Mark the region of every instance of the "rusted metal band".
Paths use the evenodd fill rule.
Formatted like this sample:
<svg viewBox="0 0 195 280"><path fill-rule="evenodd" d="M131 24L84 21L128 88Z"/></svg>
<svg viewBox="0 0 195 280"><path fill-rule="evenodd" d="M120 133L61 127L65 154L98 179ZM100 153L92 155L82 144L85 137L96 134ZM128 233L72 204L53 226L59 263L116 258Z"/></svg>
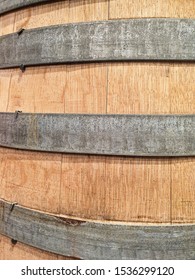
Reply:
<svg viewBox="0 0 195 280"><path fill-rule="evenodd" d="M37 4L40 4L46 2L51 2L51 0L0 0L0 15L1 15L8 12L21 8L23 8Z"/></svg>
<svg viewBox="0 0 195 280"><path fill-rule="evenodd" d="M38 248L44 250L62 255L75 257L82 259L195 259L195 225L177 226L132 226L132 225L88 222L62 218L31 210L17 205L11 211L12 204L0 200L0 234L7 236L15 240Z"/></svg>
<svg viewBox="0 0 195 280"><path fill-rule="evenodd" d="M133 19L129 20L105 21L99 22L79 23L53 26L29 30L24 30L21 34L15 33L0 37L0 68L18 67L22 65L26 66L33 65L86 62L111 61L140 61L144 60L149 61L167 61L171 60L176 61L195 61L195 20L187 19Z"/></svg>
<svg viewBox="0 0 195 280"><path fill-rule="evenodd" d="M68 114L39 114L7 113L0 113L0 146L28 150L68 153L105 155L138 156L195 156L195 115L102 115Z"/></svg>

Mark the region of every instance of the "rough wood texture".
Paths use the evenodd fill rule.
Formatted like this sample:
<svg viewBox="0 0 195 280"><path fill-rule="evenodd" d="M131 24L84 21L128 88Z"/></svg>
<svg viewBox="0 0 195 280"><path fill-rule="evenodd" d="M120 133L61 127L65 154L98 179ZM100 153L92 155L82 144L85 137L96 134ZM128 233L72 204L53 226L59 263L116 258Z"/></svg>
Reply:
<svg viewBox="0 0 195 280"><path fill-rule="evenodd" d="M27 7L31 5L37 4L41 4L41 3L50 1L52 0L10 0L0 0L0 15L6 12L9 12L19 8Z"/></svg>
<svg viewBox="0 0 195 280"><path fill-rule="evenodd" d="M156 17L175 18L194 18L195 13L195 9L194 0L173 0L175 1L169 0L114 0L110 0L110 8L109 19L132 18Z"/></svg>
<svg viewBox="0 0 195 280"><path fill-rule="evenodd" d="M172 194L172 223L195 223L195 217L194 219L195 213L195 162L193 158L187 158L185 159L175 159L172 163L171 170L172 190L171 188Z"/></svg>
<svg viewBox="0 0 195 280"><path fill-rule="evenodd" d="M61 211L59 212L72 216L110 221L123 221L157 223L170 223L171 217L170 190L171 186L170 160L164 159L153 159L114 157L110 158L106 157L83 157L75 155L75 156L63 156L62 172L61 201Z"/></svg>
<svg viewBox="0 0 195 280"><path fill-rule="evenodd" d="M73 220L66 218L50 216L40 212L36 212L16 205L14 206L1 200L0 203L0 233L14 239L41 249L63 255L71 256L83 259L195 259L195 226L190 225L186 226L138 226L106 224Z"/></svg>
<svg viewBox="0 0 195 280"><path fill-rule="evenodd" d="M15 150L9 151L5 149L0 152L1 161L0 165L1 177L0 197L5 198L10 201L16 201L22 204L28 205L33 208L40 209L47 212L59 213L60 209L60 202L61 174L61 155L42 154L38 153L20 152Z"/></svg>
<svg viewBox="0 0 195 280"><path fill-rule="evenodd" d="M16 201L23 205L45 211L56 213L66 214L89 219L112 220L153 223L188 222L195 223L194 168L195 158L179 159L160 159L87 156L73 155L60 155L12 150L0 148L0 179L3 183L0 189L0 196L10 201ZM132 63L106 63L27 68L24 74L19 69L0 70L0 99L1 111L11 111L20 110L24 112L41 113L54 113L121 114L195 114L194 90L195 67L193 63ZM28 29L66 23L107 20L110 15L119 13L119 18L124 18L126 13L128 18L139 17L177 17L194 18L194 0L150 0L125 1L112 0L108 10L108 1L100 0L66 0L25 9L0 17L1 35L17 32L21 28ZM118 9L119 2L122 8ZM57 182L56 190L54 182ZM181 200L191 202L186 203Z"/></svg>
<svg viewBox="0 0 195 280"><path fill-rule="evenodd" d="M108 8L109 2L106 0L64 0L59 2L57 1L42 6L32 7L15 13L15 22L14 27L16 32L17 31L22 28L28 29L35 28L43 26L48 26L61 24L68 23L83 22L104 20L108 20Z"/></svg>
<svg viewBox="0 0 195 280"><path fill-rule="evenodd" d="M169 157L182 156L195 156L195 115L127 115L113 115L59 114L23 114L16 112L15 114L11 113L0 113L0 146L25 150L85 154L111 155L136 156L165 156Z"/></svg>
<svg viewBox="0 0 195 280"><path fill-rule="evenodd" d="M22 65L28 66L30 65L53 64L73 62L108 61L145 60L158 60L195 61L195 20L159 19L137 19L123 21L109 21L101 22L60 25L46 28L32 29L28 31L24 31L20 34L13 34L0 37L0 68L16 67Z"/></svg>
<svg viewBox="0 0 195 280"><path fill-rule="evenodd" d="M155 114L194 114L195 110L195 103L194 99L195 85L194 79L195 75L195 68L194 64L190 64L164 63L115 63L109 64L108 75L108 88L107 111L110 114Z"/></svg>
<svg viewBox="0 0 195 280"><path fill-rule="evenodd" d="M146 17L163 17L174 17L187 18L194 17L195 11L194 4L193 0L183 0L182 2L179 0L175 0L174 3L170 0L158 0L158 2L155 0L137 0L135 3L134 0L111 0L110 3L110 19L115 18L123 18ZM53 5L51 0L2 0L0 2L0 14L20 8L26 7L31 5L44 3L49 2ZM67 3L70 4L70 1L66 0ZM84 1L90 3L90 0ZM77 5L77 3L72 3Z"/></svg>
<svg viewBox="0 0 195 280"><path fill-rule="evenodd" d="M130 220L137 221L141 220L150 221L154 218L152 211L161 222L165 217L173 223L180 223L195 222L195 191L194 187L195 183L195 158L172 159L164 162L160 159L151 161L142 159L130 163L121 158L120 163L121 168L119 168L119 160L117 164L109 164L109 171L113 178L113 185L120 185L128 196L128 182L132 181L130 190L133 194L132 201L127 200L131 206L133 213ZM107 112L110 113L130 114L134 113L146 114L144 113L158 114L162 113L167 114L186 114L190 112L194 115L195 109L195 84L194 80L195 74L195 66L192 64L184 64L170 63L166 64L162 63L116 63L109 65L108 76L109 83L107 105ZM140 207L133 206L136 201L144 201ZM117 205L124 211L125 207L117 201ZM167 200L161 200L162 197L167 197ZM160 211L166 215L159 215ZM144 89L144 95L140 94ZM136 194L139 189L139 196Z"/></svg>
<svg viewBox="0 0 195 280"><path fill-rule="evenodd" d="M4 108L3 111L11 111L20 110L32 112L51 112L62 113L66 112L91 113L106 113L106 99L107 65L92 64L89 65L55 66L52 67L28 68L25 73L15 70L4 70L0 71L0 76L6 77L10 84L9 89L9 97L5 105L0 103ZM57 155L22 152L15 150L9 150L0 148L1 155L3 159L0 177L3 182L0 192L1 197L5 198L11 201L17 201L26 206L54 213L59 213L62 204L61 193L61 163L62 157ZM6 15L0 18L4 27L2 35L6 33L12 33L11 28L17 30L21 28L29 28L38 27L44 25L61 24L69 22L100 20L106 20L108 16L108 1L85 0L81 1L62 1L61 2L32 8L15 13L15 24L8 22ZM97 164L93 158L82 156L90 167L92 163L95 169ZM28 88L28 94L24 94L23 88ZM57 189L55 186L54 181L57 181ZM35 175L39 169L39 176ZM11 72L11 80L8 79ZM7 168L4 169L5 164Z"/></svg>
<svg viewBox="0 0 195 280"><path fill-rule="evenodd" d="M74 258L70 258L54 254L35 248L19 242L16 243L18 244L12 244L11 239L2 235L0 235L0 260L71 260Z"/></svg>

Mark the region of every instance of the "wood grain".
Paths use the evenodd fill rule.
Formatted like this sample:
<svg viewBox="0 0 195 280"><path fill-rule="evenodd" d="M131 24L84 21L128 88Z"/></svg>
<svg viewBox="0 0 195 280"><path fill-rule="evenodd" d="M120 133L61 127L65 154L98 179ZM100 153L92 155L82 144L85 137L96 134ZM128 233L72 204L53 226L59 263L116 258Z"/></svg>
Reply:
<svg viewBox="0 0 195 280"><path fill-rule="evenodd" d="M21 110L24 112L45 112L62 113L66 112L91 113L105 113L106 109L107 65L97 64L81 65L60 66L33 68L29 68L23 73L18 70L11 71L12 75L10 86L10 91L9 100L2 111L12 111ZM60 196L59 185L64 184L61 181L61 159L60 155L53 155L28 153L24 154L18 151L6 150L7 156L4 161L7 165L6 174L0 173L3 179L2 188L0 189L1 197L11 201L18 201L22 204L37 209L46 209L50 212L59 212L62 202L59 202ZM85 1L68 1L63 1L16 12L15 27L15 31L21 28L30 28L76 21L103 20L108 18L108 3L104 1ZM47 181L53 183L48 193L48 188L45 184L46 175ZM35 179L37 170L41 170L41 175ZM9 168L15 171L10 183L11 174ZM5 157L5 149L1 149L1 154ZM89 166L93 161L86 157ZM97 165L93 163L94 167Z"/></svg>
<svg viewBox="0 0 195 280"><path fill-rule="evenodd" d="M193 64L161 63L115 63L109 65L108 79L109 81L107 108L107 113L132 114L193 114L195 111L195 67Z"/></svg>
<svg viewBox="0 0 195 280"><path fill-rule="evenodd" d="M64 66L58 66L50 68L44 67L37 69L30 68L23 74L16 70L12 73L12 81L10 87L10 95L8 107L8 111L22 110L24 112L53 112L57 113L70 112L105 113L106 104L106 90L107 76L106 67L94 65L87 66L81 65L67 66L68 71ZM34 197L30 198L29 188L28 184L25 185L13 194L7 177L5 184L1 191L6 191L7 199L19 200L23 205L30 206L37 209L42 209L40 199L46 197L43 186L39 189L35 188L36 196L34 193ZM27 152L22 165L18 164L18 158L21 158L21 152L15 151L16 160L11 160L13 155L13 151L9 151L10 165L12 161L13 169L15 164L17 165L14 175L14 180L17 182L24 182L27 175L28 182L31 186L32 174L39 170L38 161L33 161L34 154ZM51 161L47 163L47 173L48 179L49 181L51 176L50 170L57 170L52 159L55 155L49 155ZM51 199L54 199L54 203L50 204L50 212L56 212L62 202L58 203L51 194ZM47 156L45 153L39 160L39 164L44 166L46 164ZM61 182L60 173L57 174L56 180ZM55 189L55 197L59 197L58 188ZM32 172L28 173L29 171L28 163L30 164ZM41 177L38 184L43 184ZM60 165L60 155L57 156ZM31 166L31 160L35 163ZM93 162L89 160L89 166ZM57 81L54 84L53 80ZM29 198L26 198L27 193ZM59 166L58 173L60 171Z"/></svg>
<svg viewBox="0 0 195 280"><path fill-rule="evenodd" d="M194 114L195 112L195 64L187 64L179 65L171 64L169 68L169 75L170 99L170 103L171 113L174 114L183 114L187 113Z"/></svg>
<svg viewBox="0 0 195 280"><path fill-rule="evenodd" d="M22 29L20 28L28 29L35 28L43 26L48 26L67 23L78 22L83 22L103 20L108 20L108 1L106 0L64 0L66 1L55 2L43 5L43 6L32 7L25 10L19 11L16 13L15 26L14 25L15 31Z"/></svg>
<svg viewBox="0 0 195 280"><path fill-rule="evenodd" d="M171 208L172 214L171 223L195 223L195 160L194 158L187 158L185 159L176 159L171 161ZM173 64L170 68L170 80L171 96L170 101L172 114L182 114L186 112L193 114L195 114L195 65L185 65L185 68L180 65L178 66ZM178 91L180 96L179 100L177 97Z"/></svg>
<svg viewBox="0 0 195 280"><path fill-rule="evenodd" d="M1 112L5 112L7 109L8 104L9 100L9 92L11 79L12 75L12 71L10 70L0 70L0 110Z"/></svg>
<svg viewBox="0 0 195 280"><path fill-rule="evenodd" d="M142 114L146 113L155 114L165 114L169 113L182 114L189 113L193 114L195 110L194 94L195 90L194 73L195 69L194 65L184 64L181 65L169 63L165 64L161 63L154 64L150 63L126 63L116 64L109 65L108 79L109 83L107 105L107 113L125 113L134 114L138 113ZM194 158L190 160L191 165L181 163L184 159L179 160L180 164L175 165L174 159L167 161L166 168L161 159L159 159L152 165L146 160L140 160L140 164L143 168L143 172L148 169L148 180L139 180L144 184L145 191L152 188L159 190L158 184L163 184L163 188L164 192L162 197L166 197L164 204L160 203L162 207L160 211L165 214L174 222L178 222L183 215L182 223L195 220L195 214L193 209L194 199L192 195L191 199L191 203L187 204L185 209L179 206L180 197L188 193L192 193L192 187L195 177L192 171L195 163ZM118 177L122 185L124 184L121 178L124 178L126 182L135 177L136 171L132 174L127 172L125 177L122 173L122 168L119 168L120 172ZM152 209L145 201L142 205L143 212L147 213L148 209ZM134 197L135 200L130 204L133 210L132 213L136 213L132 205L137 203L141 195ZM178 191L178 181L176 173L181 175L180 191ZM113 170L110 171L110 174L116 174L117 167L113 164ZM188 180L188 175L184 174L191 174L192 180ZM157 209L152 208L153 213L158 213ZM121 166L125 165L126 159L121 164ZM159 205L158 199L153 199ZM138 170L138 163L134 170ZM136 217L141 217L138 212ZM138 178L144 178L142 174ZM174 215L172 220L172 210ZM155 173L155 179L152 179L154 175ZM160 216L159 220L163 220ZM170 194L172 191L172 197Z"/></svg>
<svg viewBox="0 0 195 280"><path fill-rule="evenodd" d="M66 72L67 77L66 78L66 82L64 90L65 105L64 110L65 113L86 113L91 114L95 113L98 114L102 114L106 113L106 108L107 86L107 64L105 63L100 64L96 63L92 63L91 65L80 64L74 65L67 65Z"/></svg>
<svg viewBox="0 0 195 280"><path fill-rule="evenodd" d="M50 111L54 113L64 113L65 91L67 75L66 72L66 66L55 66L51 68L47 67L41 67L38 69L31 68L27 69L25 73L23 73L19 70L12 71L12 77L10 85L9 103L8 104L7 111L14 112L18 110L25 112L46 112Z"/></svg>
<svg viewBox="0 0 195 280"><path fill-rule="evenodd" d="M15 17L15 13L11 13L13 14L3 15L5 16L0 16L0 36L6 35L10 33L14 32L14 27Z"/></svg>
<svg viewBox="0 0 195 280"><path fill-rule="evenodd" d="M45 154L24 152L15 150L11 150L1 149L1 155L4 159L1 169L1 179L0 197L9 200L7 201L17 202L35 209L42 209L49 212L58 213L59 211L59 200L60 190L61 160L61 155Z"/></svg>
<svg viewBox="0 0 195 280"><path fill-rule="evenodd" d="M172 161L171 169L172 179L171 177L172 193L172 223L195 223L195 162L194 158L188 158L186 159L176 159Z"/></svg>
<svg viewBox="0 0 195 280"><path fill-rule="evenodd" d="M71 216L93 219L144 222L152 223L154 222L161 223L170 221L170 164L169 160L145 159L116 158L92 157L91 156L83 158L76 156L64 157L63 161L62 178L61 209L61 213L65 213Z"/></svg>
<svg viewBox="0 0 195 280"><path fill-rule="evenodd" d="M11 201L16 201L28 207L81 217L98 219L143 222L195 222L194 200L194 158L177 160L157 159L144 159L86 156L64 156L61 164L59 155L38 154L0 149L0 156L5 159L0 165L0 178L2 182L0 190L0 196ZM25 112L64 113L97 113L166 114L195 114L195 64L161 63L101 63L101 64L57 66L33 68L28 68L24 74L19 70L0 70L0 106L2 111L10 111L21 110ZM149 1L110 0L110 10L108 10L108 1L84 0L73 1L63 1L19 11L0 17L1 35L17 31L21 28L27 29L71 22L77 22L99 20L108 20L108 11L111 18L155 17L194 18L194 0L176 1L167 0ZM47 195L43 168L48 177L47 181L52 182L56 181L58 186L54 194L54 187ZM13 172L11 183L24 184L24 187L16 187L9 183ZM40 167L41 175L36 178L35 174ZM186 201L191 203L181 203L181 197ZM46 195L50 205L44 201ZM11 167L12 174L5 166ZM32 183L33 179L37 184L39 188Z"/></svg>
<svg viewBox="0 0 195 280"><path fill-rule="evenodd" d="M194 18L195 13L195 9L194 0L173 0L175 1L169 0L135 0L137 1L131 0L110 0L110 10L109 19L132 18L156 17L171 18Z"/></svg>

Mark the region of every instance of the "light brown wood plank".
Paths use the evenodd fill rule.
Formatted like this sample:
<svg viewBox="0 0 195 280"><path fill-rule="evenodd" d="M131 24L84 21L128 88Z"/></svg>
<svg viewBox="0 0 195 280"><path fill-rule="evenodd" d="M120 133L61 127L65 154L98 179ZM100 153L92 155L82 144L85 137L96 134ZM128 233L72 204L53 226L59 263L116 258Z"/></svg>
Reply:
<svg viewBox="0 0 195 280"><path fill-rule="evenodd" d="M90 21L107 20L108 18L108 13L109 1L107 0L77 0L75 1L69 0L69 8L70 6L69 15L69 22L79 22Z"/></svg>
<svg viewBox="0 0 195 280"><path fill-rule="evenodd" d="M8 201L12 202L16 202L31 208L39 210L40 209L47 212L58 213L59 211L60 178L61 174L61 155L50 154L44 153L35 153L13 150L5 149L1 148L1 153L7 153L4 157L4 161L0 170L1 174L0 176L1 180L0 197Z"/></svg>
<svg viewBox="0 0 195 280"><path fill-rule="evenodd" d="M5 34L13 33L14 31L15 14L16 13L10 13L12 14L8 14L1 16L0 17L0 36L7 35Z"/></svg>
<svg viewBox="0 0 195 280"><path fill-rule="evenodd" d="M195 114L195 65L194 63L192 64L170 64L169 71L170 102L171 108L171 114Z"/></svg>
<svg viewBox="0 0 195 280"><path fill-rule="evenodd" d="M63 185L61 199L62 199L61 208L61 213L65 213L69 215L91 219L112 220L139 222L170 222L170 164L168 160L146 159L107 157L87 157L71 156L68 160L67 156L63 159L62 179Z"/></svg>
<svg viewBox="0 0 195 280"><path fill-rule="evenodd" d="M105 177L106 185L105 193L106 205L106 212L110 220L121 220L134 222L163 223L168 223L170 220L170 180L169 176L170 169L169 160L164 159L158 160L159 159L123 158L113 158L112 160L108 158L106 162L106 179Z"/></svg>
<svg viewBox="0 0 195 280"><path fill-rule="evenodd" d="M12 74L12 70L8 69L6 70L0 70L0 110L1 112L5 112L7 109L9 101L9 93L11 78Z"/></svg>
<svg viewBox="0 0 195 280"><path fill-rule="evenodd" d="M18 110L25 112L41 112L64 113L64 99L66 83L66 66L53 66L53 67L27 68L23 74L19 69L12 70L12 77L10 85L10 89L9 102L7 110L9 112L14 112Z"/></svg>
<svg viewBox="0 0 195 280"><path fill-rule="evenodd" d="M114 63L109 65L109 81L108 104L108 113L118 113L141 114L191 114L195 113L195 65L184 63L180 64L176 63L175 64L169 63Z"/></svg>
<svg viewBox="0 0 195 280"><path fill-rule="evenodd" d="M176 159L172 161L172 216L172 223L195 223L195 159L193 158L181 159Z"/></svg>
<svg viewBox="0 0 195 280"><path fill-rule="evenodd" d="M106 158L101 156L102 157L94 156L81 156L76 155L72 156L63 156L62 179L61 206L61 213L66 214L71 216L75 216L83 218L96 219L106 219L106 191L107 185L105 181L106 176L105 173L105 164Z"/></svg>
<svg viewBox="0 0 195 280"><path fill-rule="evenodd" d="M172 213L172 223L195 223L195 188L194 190L195 182L195 158L182 158L180 159L175 159L171 160L171 171ZM176 114L195 114L195 66L192 64L177 65L174 64L170 66L170 93L171 109L171 113Z"/></svg>
<svg viewBox="0 0 195 280"><path fill-rule="evenodd" d="M133 114L166 114L170 113L170 90L169 92L170 84L170 79L168 76L169 69L169 65L164 63L114 63L109 65L108 84L109 86L107 107L108 109L108 113Z"/></svg>
<svg viewBox="0 0 195 280"><path fill-rule="evenodd" d="M65 191L62 197L62 207L61 212L69 215L91 219L112 220L138 222L170 222L170 166L168 160L161 160L161 162L155 159L154 160L129 158L103 157L84 157L82 160L78 155L67 160L67 156L63 162L63 175L62 180L64 184ZM103 167L106 161L106 168Z"/></svg>
<svg viewBox="0 0 195 280"><path fill-rule="evenodd" d="M104 63L97 64L93 63L89 65L82 64L74 65L67 65L67 76L66 81L67 81L65 89L65 113L79 113L98 114L102 114L106 112L106 106L107 84L107 65Z"/></svg>
<svg viewBox="0 0 195 280"><path fill-rule="evenodd" d="M37 6L22 10L16 12L15 31L19 30L21 28L29 29L38 27L43 26L47 26L66 23L70 22L81 22L99 20L104 20L108 19L108 1L84 0L79 0L74 1L70 0L55 2L40 6Z"/></svg>
<svg viewBox="0 0 195 280"><path fill-rule="evenodd" d="M194 18L195 13L195 9L194 0L152 0L110 0L110 12L109 19L122 18L135 18L152 17L187 18Z"/></svg>
<svg viewBox="0 0 195 280"><path fill-rule="evenodd" d="M70 258L61 256L40 250L24 244L17 242L16 246L11 243L11 239L4 236L0 235L0 260L68 260L72 258Z"/></svg>

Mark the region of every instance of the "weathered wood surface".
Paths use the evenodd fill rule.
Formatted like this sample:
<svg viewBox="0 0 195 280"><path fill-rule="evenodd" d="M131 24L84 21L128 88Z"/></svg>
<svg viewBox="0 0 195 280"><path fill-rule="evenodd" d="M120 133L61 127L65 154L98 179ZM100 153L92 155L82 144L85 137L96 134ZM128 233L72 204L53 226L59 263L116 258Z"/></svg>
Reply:
<svg viewBox="0 0 195 280"><path fill-rule="evenodd" d="M136 226L120 224L107 224L81 221L53 216L27 209L17 205L14 206L1 200L0 203L0 233L13 239L47 251L67 256L71 256L83 259L195 259L195 225L177 226Z"/></svg>
<svg viewBox="0 0 195 280"><path fill-rule="evenodd" d="M4 13L12 11L16 9L27 7L32 5L39 4L46 2L52 1L50 0L0 0L0 15Z"/></svg>
<svg viewBox="0 0 195 280"><path fill-rule="evenodd" d="M179 19L133 19L135 20L108 21L70 24L27 30L23 31L21 34L15 33L0 38L0 67L2 68L33 65L83 62L106 61L148 60L156 60L191 61L195 61L195 20Z"/></svg>
<svg viewBox="0 0 195 280"><path fill-rule="evenodd" d="M38 114L0 113L0 146L28 150L69 153L88 154L113 155L136 156L195 156L195 115L127 115L96 115L74 114Z"/></svg>
<svg viewBox="0 0 195 280"><path fill-rule="evenodd" d="M9 201L16 201L27 207L86 219L152 223L195 223L195 157L178 158L120 157L112 157L65 154L42 153L0 148L0 176L2 180L0 191L0 196ZM195 90L195 63L150 62L112 63L98 63L78 64L37 67L30 67L23 73L18 69L0 70L0 111L14 112L19 109L24 112L41 113L134 114L194 114L195 110L194 94ZM195 12L194 0L157 0L111 0L108 8L109 1L87 0L63 1L40 5L5 15L0 18L0 35L16 32L21 28L29 29L59 24L114 19L142 17L194 18Z"/></svg>

